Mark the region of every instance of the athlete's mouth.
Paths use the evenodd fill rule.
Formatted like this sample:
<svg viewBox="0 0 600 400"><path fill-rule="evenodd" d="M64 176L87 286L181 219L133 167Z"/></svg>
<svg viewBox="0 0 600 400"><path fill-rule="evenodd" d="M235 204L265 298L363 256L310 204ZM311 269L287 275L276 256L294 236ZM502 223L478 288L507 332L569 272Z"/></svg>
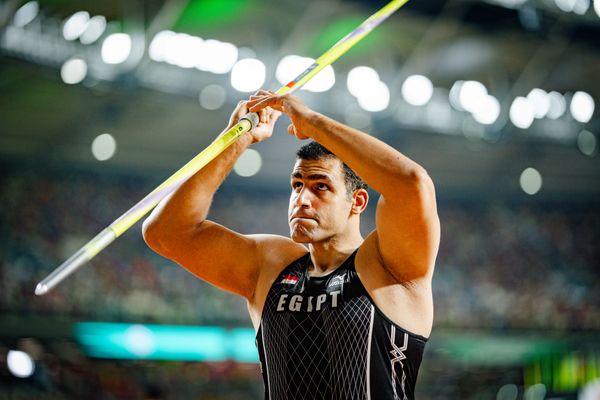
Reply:
<svg viewBox="0 0 600 400"><path fill-rule="evenodd" d="M289 221L291 222L296 219L303 220L312 220L317 221L317 219L315 217L306 215L293 215L290 219Z"/></svg>

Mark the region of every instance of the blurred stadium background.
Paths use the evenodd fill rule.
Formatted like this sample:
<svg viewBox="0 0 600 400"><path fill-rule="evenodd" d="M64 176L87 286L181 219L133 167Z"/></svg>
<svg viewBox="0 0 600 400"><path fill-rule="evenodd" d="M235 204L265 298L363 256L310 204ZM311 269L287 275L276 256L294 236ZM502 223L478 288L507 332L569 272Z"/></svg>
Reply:
<svg viewBox="0 0 600 400"><path fill-rule="evenodd" d="M84 268L44 298L33 296L34 285L88 240L211 142L224 126L235 103L260 87L276 89L386 2L350 0L121 0L99 1L46 0L32 1L7 0L0 3L0 261L0 399L246 399L264 396L251 327L243 302L198 280L144 246L138 224ZM600 78L600 0L413 0L299 93L313 108L385 140L424 166L436 182L443 237L434 279L435 323L419 376L418 399L599 399L600 370L600 165L598 157ZM273 138L248 150L217 195L210 218L245 233L268 232L287 235L286 213L289 172L299 143L285 133L285 120ZM364 232L374 228L372 208L365 217Z"/></svg>

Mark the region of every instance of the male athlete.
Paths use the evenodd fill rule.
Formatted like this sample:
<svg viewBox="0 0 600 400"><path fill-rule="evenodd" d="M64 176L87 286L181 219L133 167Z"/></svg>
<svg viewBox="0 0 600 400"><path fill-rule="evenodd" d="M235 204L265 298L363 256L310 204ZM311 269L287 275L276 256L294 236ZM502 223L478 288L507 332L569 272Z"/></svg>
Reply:
<svg viewBox="0 0 600 400"><path fill-rule="evenodd" d="M160 203L143 225L144 237L149 246L162 255L175 261L201 279L245 298L255 328L267 400L292 399L413 399L418 370L426 341L432 328L433 310L431 282L440 234L433 183L423 168L382 141L311 110L294 95L260 91L247 102L240 102L231 117L228 130L248 111L259 112L260 123ZM271 138L274 124L283 111L292 120L287 132L299 138L315 141L300 149L291 176L291 191L288 214L291 238L272 235L243 235L206 219L214 193L225 178L242 152L252 144ZM376 229L363 240L359 228L359 220L368 203L368 192L361 178L380 194L376 212Z"/></svg>

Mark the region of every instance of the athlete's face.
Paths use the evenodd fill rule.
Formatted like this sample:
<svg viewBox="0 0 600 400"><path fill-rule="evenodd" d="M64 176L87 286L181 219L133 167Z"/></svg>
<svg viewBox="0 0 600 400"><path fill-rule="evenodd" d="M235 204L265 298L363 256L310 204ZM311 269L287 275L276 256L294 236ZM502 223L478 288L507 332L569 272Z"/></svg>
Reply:
<svg viewBox="0 0 600 400"><path fill-rule="evenodd" d="M288 214L291 238L295 241L301 243L317 243L330 238L346 229L351 214L352 204L352 198L348 195L345 184L341 161L336 158L326 157L318 160L297 160L293 169L291 177L291 191Z"/></svg>

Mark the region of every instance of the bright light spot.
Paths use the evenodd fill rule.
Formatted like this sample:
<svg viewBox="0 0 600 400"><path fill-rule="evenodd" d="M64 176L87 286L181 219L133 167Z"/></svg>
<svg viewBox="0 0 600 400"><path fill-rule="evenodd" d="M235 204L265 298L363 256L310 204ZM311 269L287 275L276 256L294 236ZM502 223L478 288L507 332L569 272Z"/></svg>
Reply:
<svg viewBox="0 0 600 400"><path fill-rule="evenodd" d="M558 8L565 12L572 12L575 6L576 0L555 0L555 3Z"/></svg>
<svg viewBox="0 0 600 400"><path fill-rule="evenodd" d="M196 65L197 68L217 74L223 74L230 71L238 59L238 48L231 43L221 42L217 40L209 39L204 42L204 54L198 54L201 59Z"/></svg>
<svg viewBox="0 0 600 400"><path fill-rule="evenodd" d="M516 400L516 399L518 395L518 389L516 385L512 384L506 384L499 389L496 398L496 400Z"/></svg>
<svg viewBox="0 0 600 400"><path fill-rule="evenodd" d="M390 93L388 88L386 84L381 81L371 83L369 90L364 92L357 98L359 104L364 110L372 112L379 112L384 110L388 107L390 99Z"/></svg>
<svg viewBox="0 0 600 400"><path fill-rule="evenodd" d="M295 55L287 55L282 58L279 62L276 69L275 76L280 84L285 85L293 79L307 67L298 66L298 60L302 59L302 57Z"/></svg>
<svg viewBox="0 0 600 400"><path fill-rule="evenodd" d="M594 112L595 107L595 103L593 98L588 93L581 91L577 91L573 96L570 106L570 111L574 119L581 123L585 123L589 122Z"/></svg>
<svg viewBox="0 0 600 400"><path fill-rule="evenodd" d="M557 91L553 91L548 94L550 101L550 107L547 113L547 117L551 119L558 119L563 115L566 110L566 101L561 93L555 92Z"/></svg>
<svg viewBox="0 0 600 400"><path fill-rule="evenodd" d="M225 102L226 97L226 93L225 89L221 86L216 84L211 84L202 89L200 93L199 99L201 106L209 110L215 110L221 107Z"/></svg>
<svg viewBox="0 0 600 400"><path fill-rule="evenodd" d="M478 108L482 101L487 97L488 93L486 87L480 82L470 80L472 81L466 81L462 83L458 96L461 107L465 110L470 112L474 112Z"/></svg>
<svg viewBox="0 0 600 400"><path fill-rule="evenodd" d="M255 175L260 169L262 164L262 160L259 152L253 149L248 148L244 152L237 161L234 166L234 171L240 176L245 177L249 177Z"/></svg>
<svg viewBox="0 0 600 400"><path fill-rule="evenodd" d="M574 14L583 15L586 13L590 6L590 0L576 0L573 9Z"/></svg>
<svg viewBox="0 0 600 400"><path fill-rule="evenodd" d="M149 55L152 60L159 62L166 61L167 52L170 46L171 40L177 34L174 32L166 30L168 31L162 31L156 34L150 44L149 49Z"/></svg>
<svg viewBox="0 0 600 400"><path fill-rule="evenodd" d="M23 27L35 19L39 12L39 4L35 1L30 1L18 9L15 13L13 19L13 24L18 27Z"/></svg>
<svg viewBox="0 0 600 400"><path fill-rule="evenodd" d="M184 68L192 68L200 64L203 60L207 58L205 50L206 46L205 42L199 38L188 34L180 33L172 37L169 44L166 49L165 60L168 63Z"/></svg>
<svg viewBox="0 0 600 400"><path fill-rule="evenodd" d="M90 16L88 12L84 11L79 11L74 14L69 18L66 21L63 26L63 37L67 40L71 41L76 39L81 36L86 29L90 20Z"/></svg>
<svg viewBox="0 0 600 400"><path fill-rule="evenodd" d="M433 94L433 86L431 81L426 77L422 75L411 75L404 82L401 89L402 95L406 102L415 106L423 106L429 102Z"/></svg>
<svg viewBox="0 0 600 400"><path fill-rule="evenodd" d="M540 173L535 169L530 167L525 169L520 176L520 185L523 191L529 195L533 195L537 193L541 189L542 185L542 178Z"/></svg>
<svg viewBox="0 0 600 400"><path fill-rule="evenodd" d="M260 60L256 59L246 58L236 62L231 71L231 84L233 88L241 92L252 92L257 90L264 84L266 75L266 67Z"/></svg>
<svg viewBox="0 0 600 400"><path fill-rule="evenodd" d="M7 356L7 365L10 372L15 376L21 378L26 378L32 375L35 369L34 363L31 357L26 353L22 351L13 350L9 350Z"/></svg>
<svg viewBox="0 0 600 400"><path fill-rule="evenodd" d="M313 64L315 60L311 58L294 55L289 55L282 58L278 64L276 71L276 77L279 82L284 85L291 81ZM301 89L313 92L324 92L330 89L335 83L335 74L333 68L329 65L322 70L307 83Z"/></svg>
<svg viewBox="0 0 600 400"><path fill-rule="evenodd" d="M116 142L112 135L105 133L96 137L93 142L91 147L93 155L96 159L100 161L104 161L110 159L114 154L116 150Z"/></svg>
<svg viewBox="0 0 600 400"><path fill-rule="evenodd" d="M372 68L365 66L358 66L350 70L347 77L347 86L349 91L352 95L356 97L360 97L364 93L370 91L371 86L376 83L380 81L377 71Z"/></svg>
<svg viewBox="0 0 600 400"><path fill-rule="evenodd" d="M594 155L597 147L597 140L594 134L586 130L582 130L577 137L577 144L580 151L584 154L590 157Z"/></svg>
<svg viewBox="0 0 600 400"><path fill-rule="evenodd" d="M116 33L108 36L103 42L101 52L102 60L108 64L119 64L124 62L129 57L132 46L132 41L130 35L123 33Z"/></svg>
<svg viewBox="0 0 600 400"><path fill-rule="evenodd" d="M142 325L133 325L124 332L125 338L125 345L130 352L141 358L146 357L153 353L156 348L154 334L146 327Z"/></svg>
<svg viewBox="0 0 600 400"><path fill-rule="evenodd" d="M543 90L538 88L533 88L527 96L527 99L532 106L534 110L534 114L535 118L540 119L546 116L546 115L550 109L550 98L547 92Z"/></svg>
<svg viewBox="0 0 600 400"><path fill-rule="evenodd" d="M509 116L512 123L517 127L522 129L526 129L533 123L534 117L534 110L531 104L526 98L520 96L515 98L510 108L509 112Z"/></svg>
<svg viewBox="0 0 600 400"><path fill-rule="evenodd" d="M472 113L474 119L481 124L490 125L494 123L497 119L499 115L501 110L499 101L495 97L491 95L486 95L475 108Z"/></svg>
<svg viewBox="0 0 600 400"><path fill-rule="evenodd" d="M531 386L525 390L524 396L524 400L544 400L546 396L546 388L544 384L540 383Z"/></svg>
<svg viewBox="0 0 600 400"><path fill-rule="evenodd" d="M233 44L212 39L204 40L198 37L183 33L176 33L168 30L157 33L151 42L149 49L149 55L152 60L160 62L166 62L184 68L190 68L194 67L199 70L211 72L217 74L223 74L230 71L238 58L238 48Z"/></svg>
<svg viewBox="0 0 600 400"><path fill-rule="evenodd" d="M600 0L594 0L593 4L594 10L599 18L600 16Z"/></svg>
<svg viewBox="0 0 600 400"><path fill-rule="evenodd" d="M450 103L456 110L460 111L464 111L460 101L460 95L462 87L464 83L464 81L460 80L454 83L449 92L449 99Z"/></svg>
<svg viewBox="0 0 600 400"><path fill-rule="evenodd" d="M89 44L93 43L100 38L100 37L104 32L106 28L107 23L105 17L100 15L96 15L90 19L86 29L80 36L80 40L82 44Z"/></svg>
<svg viewBox="0 0 600 400"><path fill-rule="evenodd" d="M578 400L596 400L600 398L600 377L590 381L584 385L579 392Z"/></svg>
<svg viewBox="0 0 600 400"><path fill-rule="evenodd" d="M61 77L63 81L67 84L77 84L84 80L87 74L87 65L85 61L81 59L75 58L66 61L61 68Z"/></svg>

